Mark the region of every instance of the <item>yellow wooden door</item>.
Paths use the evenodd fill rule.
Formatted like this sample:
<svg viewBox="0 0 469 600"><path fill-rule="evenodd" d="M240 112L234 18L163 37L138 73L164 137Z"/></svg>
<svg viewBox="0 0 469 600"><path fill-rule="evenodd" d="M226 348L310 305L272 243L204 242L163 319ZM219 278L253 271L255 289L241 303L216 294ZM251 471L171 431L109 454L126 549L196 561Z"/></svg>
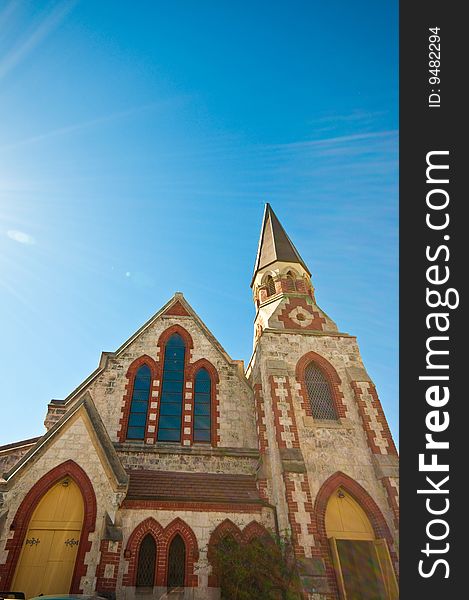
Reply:
<svg viewBox="0 0 469 600"><path fill-rule="evenodd" d="M338 539L373 540L375 537L373 529L364 511L358 503L348 494L343 490L339 488L330 498L327 505L325 519L327 537L334 537Z"/></svg>
<svg viewBox="0 0 469 600"><path fill-rule="evenodd" d="M376 540L374 532L366 514L359 504L344 490L340 488L330 497L326 508L325 523L342 600L398 600L399 593L393 566L390 558L386 540Z"/></svg>
<svg viewBox="0 0 469 600"><path fill-rule="evenodd" d="M21 553L12 587L16 591L23 591L27 598L38 595L69 593L83 521L84 509L82 495L76 483L70 478L65 478L53 486L40 501L33 514L30 522Z"/></svg>

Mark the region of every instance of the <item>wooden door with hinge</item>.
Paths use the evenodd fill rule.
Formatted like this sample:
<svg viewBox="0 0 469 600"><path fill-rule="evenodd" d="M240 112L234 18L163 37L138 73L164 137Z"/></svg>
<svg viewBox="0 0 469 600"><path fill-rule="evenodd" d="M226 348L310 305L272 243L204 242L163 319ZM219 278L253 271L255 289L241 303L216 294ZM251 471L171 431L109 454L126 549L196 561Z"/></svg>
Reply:
<svg viewBox="0 0 469 600"><path fill-rule="evenodd" d="M18 563L12 586L12 590L25 592L26 598L39 595L69 593L83 524L84 504L80 490L72 478L66 477L54 485L43 497L38 504L31 518Z"/></svg>

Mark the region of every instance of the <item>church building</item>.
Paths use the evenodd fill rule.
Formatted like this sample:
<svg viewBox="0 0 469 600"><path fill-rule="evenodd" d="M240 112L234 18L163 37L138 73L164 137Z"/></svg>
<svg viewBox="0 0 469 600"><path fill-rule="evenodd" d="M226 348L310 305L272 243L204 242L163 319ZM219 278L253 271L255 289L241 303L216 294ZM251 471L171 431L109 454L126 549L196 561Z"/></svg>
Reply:
<svg viewBox="0 0 469 600"><path fill-rule="evenodd" d="M97 594L119 600L174 598L213 600L219 598L219 583L212 559L214 548L228 535L244 545L269 533L290 535L306 599L312 600L397 600L396 580L398 544L398 456L378 395L361 359L356 337L342 331L317 304L311 273L268 203L265 209L251 287L255 309L253 355L247 367L229 356L180 292L114 352L103 352L96 370L63 400L51 400L47 410L44 436L0 446L0 590L23 591L28 598L42 594L67 593Z"/></svg>

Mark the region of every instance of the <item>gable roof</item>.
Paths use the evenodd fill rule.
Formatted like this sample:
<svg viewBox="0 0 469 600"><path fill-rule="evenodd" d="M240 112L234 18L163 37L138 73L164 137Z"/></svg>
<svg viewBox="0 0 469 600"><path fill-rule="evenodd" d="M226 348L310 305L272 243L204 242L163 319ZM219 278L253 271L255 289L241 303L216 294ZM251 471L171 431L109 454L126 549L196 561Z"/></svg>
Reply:
<svg viewBox="0 0 469 600"><path fill-rule="evenodd" d="M87 391L73 408L64 414L48 431L45 435L38 439L35 445L7 472L3 476L8 488L11 480L15 478L17 474L25 468L28 462L44 451L53 444L55 438L60 436L61 431L69 421L81 411L83 411L87 418L95 435L95 438L103 453L104 459L113 475L117 487L126 489L128 482L128 476L120 461L105 427L90 395Z"/></svg>
<svg viewBox="0 0 469 600"><path fill-rule="evenodd" d="M34 445L42 436L36 436L36 437L23 440L19 440L19 441L3 445L0 446L0 453L12 451L24 448L25 447Z"/></svg>
<svg viewBox="0 0 469 600"><path fill-rule="evenodd" d="M172 298L129 338L114 352L102 352L99 366L74 390L63 400L52 400L50 404L61 406L67 406L81 394L86 388L90 384L103 372L106 366L108 358L113 357L117 357L126 350L128 346L153 324L156 320L162 316L187 316L192 317L201 330L219 352L223 358L229 365L237 367L241 377L248 388L249 386L244 374L243 361L233 360L224 349L187 301L181 292L176 292Z"/></svg>
<svg viewBox="0 0 469 600"><path fill-rule="evenodd" d="M266 203L261 230L258 249L251 286L258 271L263 268L278 261L284 262L297 263L301 265L310 276L311 274L308 268L272 209L269 203Z"/></svg>

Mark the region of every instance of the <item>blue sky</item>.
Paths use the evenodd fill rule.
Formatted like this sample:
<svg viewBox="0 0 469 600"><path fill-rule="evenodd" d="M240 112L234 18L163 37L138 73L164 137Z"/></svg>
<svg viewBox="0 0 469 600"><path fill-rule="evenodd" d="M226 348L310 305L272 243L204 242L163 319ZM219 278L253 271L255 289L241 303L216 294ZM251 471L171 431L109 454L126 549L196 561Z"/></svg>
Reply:
<svg viewBox="0 0 469 600"><path fill-rule="evenodd" d="M1 401L0 444L40 435L48 401L69 394L97 365L101 351L113 351L177 291L181 291L234 359L250 360L254 311L249 287L265 201L269 201L312 272L318 302L343 331L357 335L365 365L376 384L395 438L398 433L398 267L398 71L397 2L243 1L35 2L1 2L0 7L0 349Z"/></svg>

